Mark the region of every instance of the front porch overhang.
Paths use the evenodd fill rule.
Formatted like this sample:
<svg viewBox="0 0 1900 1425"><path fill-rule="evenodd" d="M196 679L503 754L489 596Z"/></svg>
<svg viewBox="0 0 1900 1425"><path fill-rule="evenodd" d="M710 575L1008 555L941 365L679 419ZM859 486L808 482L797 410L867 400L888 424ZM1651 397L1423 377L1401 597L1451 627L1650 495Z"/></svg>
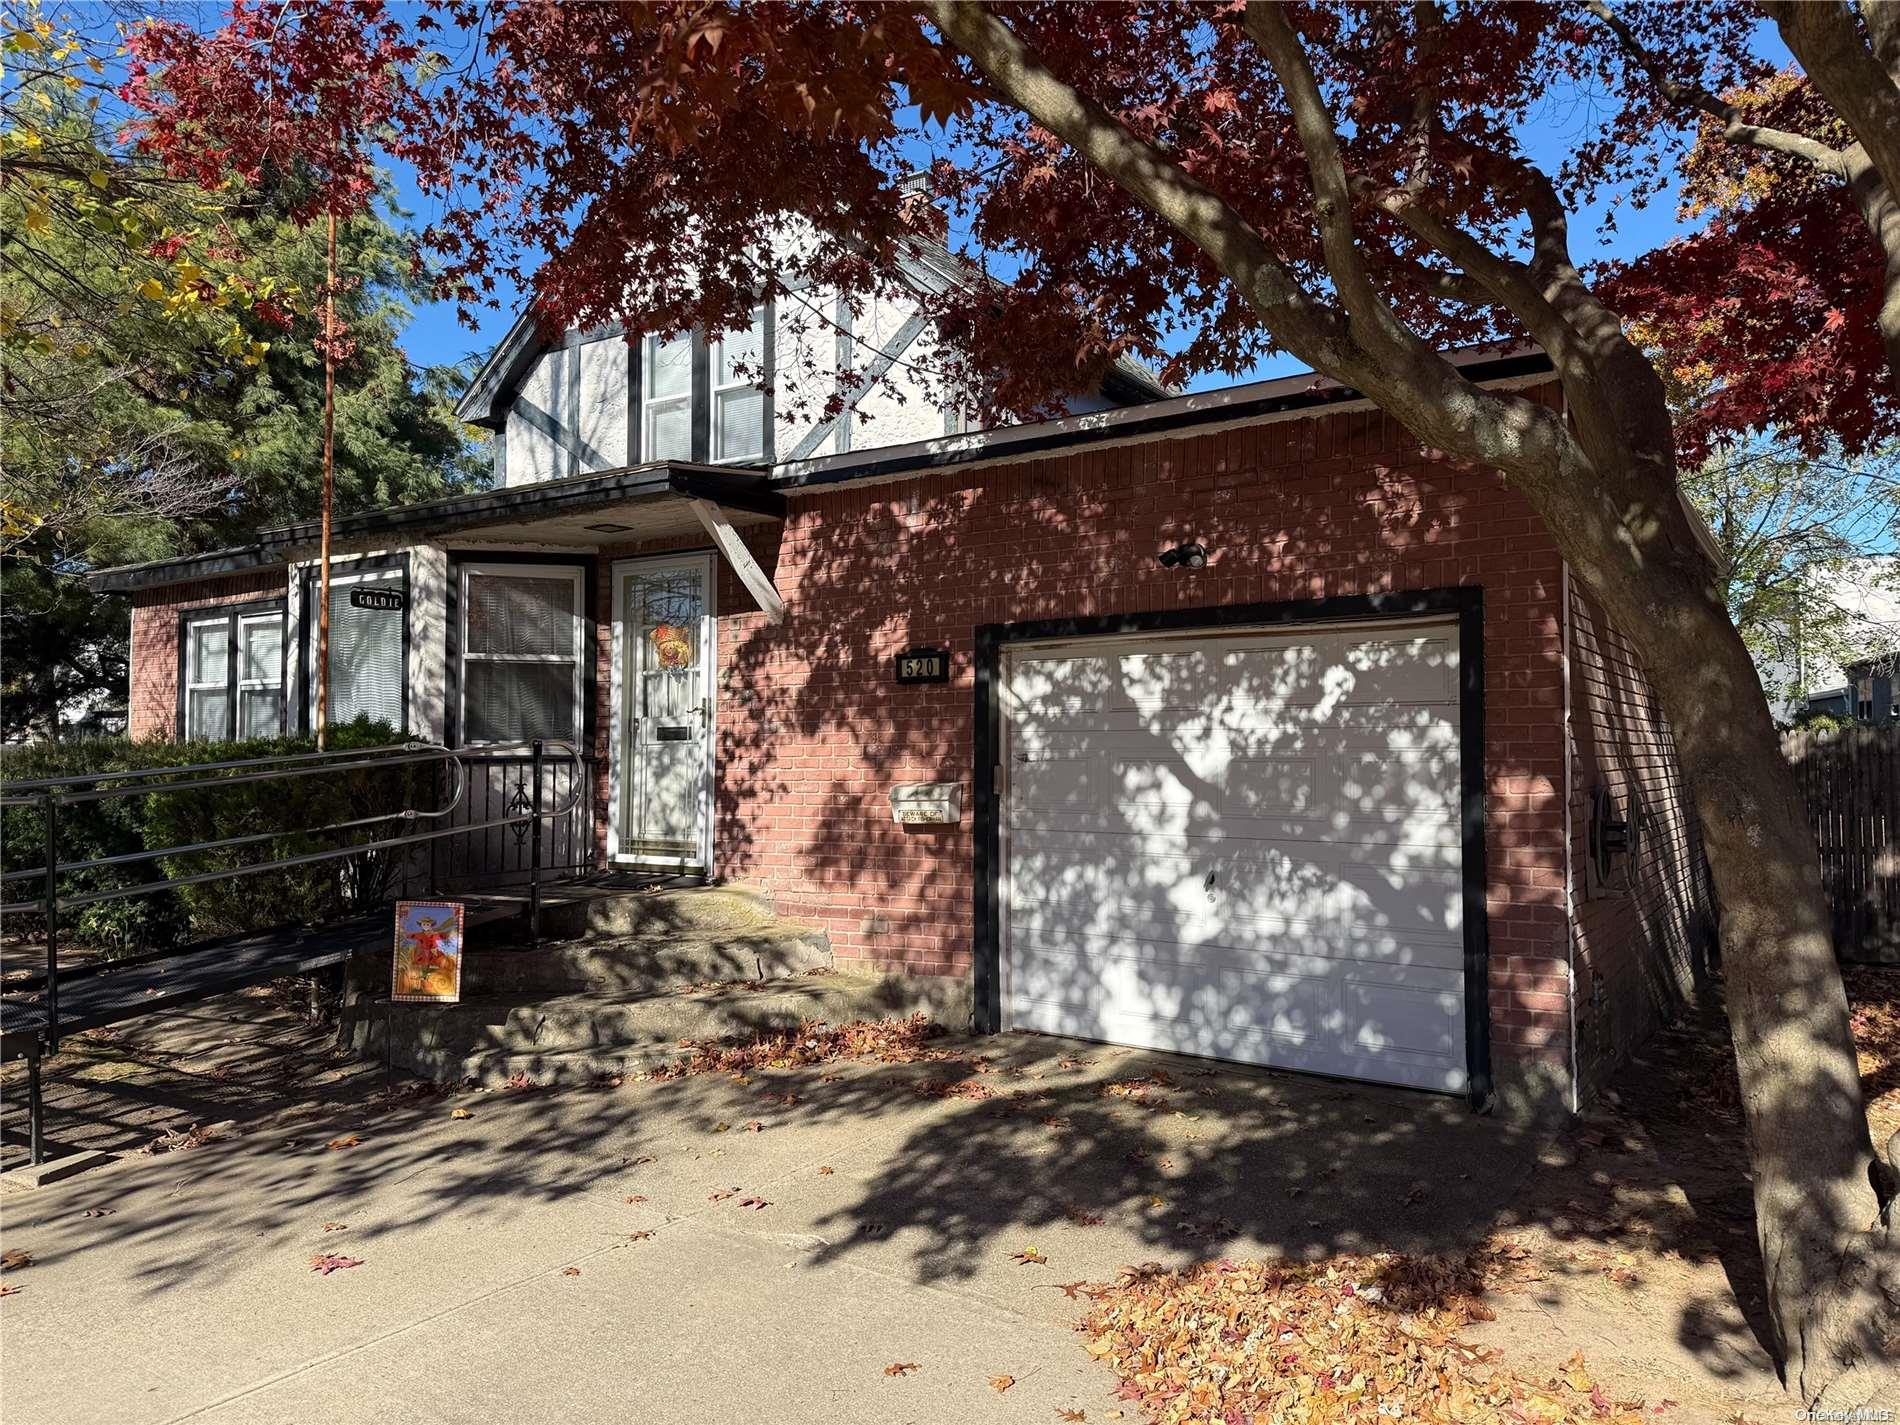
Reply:
<svg viewBox="0 0 1900 1425"><path fill-rule="evenodd" d="M783 617L783 602L737 532L739 526L783 520L787 501L761 472L683 462L657 462L641 466L341 516L332 522L332 545L340 552L427 542L595 549L703 530L775 623ZM314 555L322 534L317 521L309 520L264 531L254 545L182 558L96 571L88 579L94 592L129 592L302 561Z"/></svg>

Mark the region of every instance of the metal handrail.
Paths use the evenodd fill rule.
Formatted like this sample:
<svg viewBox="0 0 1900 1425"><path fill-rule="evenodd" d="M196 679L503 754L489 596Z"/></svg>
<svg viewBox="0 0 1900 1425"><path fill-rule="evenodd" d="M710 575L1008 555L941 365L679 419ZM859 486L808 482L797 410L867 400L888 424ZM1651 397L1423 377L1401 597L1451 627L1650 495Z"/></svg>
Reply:
<svg viewBox="0 0 1900 1425"><path fill-rule="evenodd" d="M281 774L286 778L372 767L398 766L426 760L445 760L452 770L454 790L446 806L431 810L408 808L376 816L331 823L323 826L270 831L152 850L138 850L77 862L63 862L56 868L63 873L89 870L163 857L184 856L274 840L290 834L319 835L397 820L435 819L452 814L465 798L469 780L466 766L455 751L439 744L412 743L396 749L414 754L380 760L358 760L311 768L300 767ZM269 773L253 772L230 777L119 790L118 794L154 795L163 792L227 786L271 778ZM84 779L62 778L12 785L37 785L47 788L41 795L3 803L9 805L42 805L48 791L56 795L62 786L84 784ZM0 884L45 876L45 866L0 872ZM246 759L225 764L195 764L182 770L193 771L206 766L252 766L271 759ZM58 797L63 806L101 799L83 794ZM0 904L0 913L25 908L26 903ZM328 754L293 754L285 759L301 761L313 755L336 756Z"/></svg>
<svg viewBox="0 0 1900 1425"><path fill-rule="evenodd" d="M408 825L449 815L461 805L470 782L463 751L435 744L411 743L353 753L350 760L303 766L344 753L289 754L281 758L234 759L227 762L55 778L0 784L0 806L41 806L46 818L47 865L5 873L3 881L42 877L46 892L40 900L0 903L0 914L36 911L46 916L46 1031L48 1053L58 1046L58 912L160 891L260 874L526 823L532 824L530 918L536 940L539 934L541 822L568 816L585 796L582 753L574 743L563 739L535 739L468 749L466 753L526 750L534 766L532 807L486 821L423 831L245 865L71 895L59 893L58 876L70 872L250 845L291 835L318 835L399 820ZM63 806L120 796L224 786L325 773L397 766L444 759L453 772L454 793L445 806L427 811L413 808L311 828L292 828L68 863L58 861L58 813ZM539 804L545 758L550 749L563 754L571 769L572 793L564 805L542 812ZM145 785L160 776L181 774L194 779ZM109 780L135 784L102 789L94 783ZM237 775L198 777L205 771L234 771ZM272 763L298 764L274 771L258 770Z"/></svg>

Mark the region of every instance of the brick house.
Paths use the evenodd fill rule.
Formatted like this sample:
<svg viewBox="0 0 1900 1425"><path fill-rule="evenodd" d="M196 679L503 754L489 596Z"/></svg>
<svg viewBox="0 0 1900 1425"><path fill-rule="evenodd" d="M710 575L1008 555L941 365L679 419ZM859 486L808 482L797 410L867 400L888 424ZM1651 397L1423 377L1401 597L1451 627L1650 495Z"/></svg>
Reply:
<svg viewBox="0 0 1900 1425"><path fill-rule="evenodd" d="M873 354L852 414L797 430L773 415L792 368L773 359L800 337L770 307L726 342L539 338L520 325L474 381L462 414L496 431L498 486L486 493L339 518L332 596L332 717L369 713L451 747L557 737L581 749L587 794L567 852L576 871L627 869L750 882L772 891L780 911L825 928L839 961L950 979L980 1030L1030 1028L1456 1093L1513 1108L1576 1104L1681 1001L1712 937L1711 893L1667 726L1628 644L1574 584L1546 529L1501 477L1428 451L1353 392L1304 376L1178 397L1123 369L1061 419L980 431L905 394L899 354L929 338L903 311L872 312L856 338ZM131 733L231 737L309 725L315 528L265 530L254 546L98 573L94 585L133 600ZM1541 354L1492 348L1458 357L1476 379L1560 399ZM725 378L762 357L763 385Z"/></svg>

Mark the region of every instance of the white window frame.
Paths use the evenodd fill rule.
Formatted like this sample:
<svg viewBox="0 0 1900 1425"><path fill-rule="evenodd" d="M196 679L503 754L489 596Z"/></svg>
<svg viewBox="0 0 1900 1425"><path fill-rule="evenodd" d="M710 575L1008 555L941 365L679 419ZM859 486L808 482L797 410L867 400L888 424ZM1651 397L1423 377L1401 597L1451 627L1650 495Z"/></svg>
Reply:
<svg viewBox="0 0 1900 1425"><path fill-rule="evenodd" d="M710 343L709 359L710 387L708 418L713 462L763 460L769 415L769 398L772 375L769 362L766 325L768 313L764 304L753 309L751 328L758 333L760 376L758 380L746 379L722 382L719 378L723 367L723 353L727 338L723 335ZM748 451L725 451L722 446L721 396L739 390L750 390L768 398L768 415L760 424L760 440L758 448Z"/></svg>
<svg viewBox="0 0 1900 1425"><path fill-rule="evenodd" d="M283 699L286 631L284 614L281 610L247 615L240 614L235 621L232 661L232 709L230 721L234 737L239 740L245 739L243 709L245 692L274 690L281 694L276 728L255 735L262 736L279 736L283 734L287 711L287 699ZM278 672L276 678L258 678L246 679L243 675L245 663L245 631L247 626L275 622L279 628Z"/></svg>
<svg viewBox="0 0 1900 1425"><path fill-rule="evenodd" d="M572 564L530 564L510 562L467 562L460 564L457 585L460 613L457 679L457 732L459 745L466 747L498 745L469 738L467 731L467 664L471 662L552 664L571 661L574 669L574 723L568 738L583 751L582 732L585 722L583 665L588 656L584 570ZM573 589L574 651L570 658L552 654L516 654L470 653L469 644L470 579L499 576L557 578L569 581Z"/></svg>
<svg viewBox="0 0 1900 1425"><path fill-rule="evenodd" d="M689 451L686 456L668 456L667 459L690 459L694 424L693 391L694 383L689 359L687 387L682 393L656 397L654 378L659 348L665 343L659 335L650 333L643 338L641 348L640 416L641 464L662 458L655 453L655 436L656 424L653 417L656 410L683 407L688 415Z"/></svg>
<svg viewBox="0 0 1900 1425"><path fill-rule="evenodd" d="M195 617L187 616L184 623L184 700L182 722L179 732L180 741L192 741L192 701L195 696L219 691L227 695L226 725L222 732L205 740L232 741L235 722L235 699L232 657L234 650L230 640L236 635L230 610L223 610ZM225 665L211 681L194 677L196 646L195 630L214 625L223 625L227 634Z"/></svg>

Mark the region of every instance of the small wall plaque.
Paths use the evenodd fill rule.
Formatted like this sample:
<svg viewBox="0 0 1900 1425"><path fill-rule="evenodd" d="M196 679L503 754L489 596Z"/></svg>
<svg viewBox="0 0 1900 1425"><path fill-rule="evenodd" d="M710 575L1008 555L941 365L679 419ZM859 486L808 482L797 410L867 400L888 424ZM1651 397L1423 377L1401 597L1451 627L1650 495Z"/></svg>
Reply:
<svg viewBox="0 0 1900 1425"><path fill-rule="evenodd" d="M901 825L954 825L961 821L961 784L956 782L898 784L892 787L890 795L894 821Z"/></svg>
<svg viewBox="0 0 1900 1425"><path fill-rule="evenodd" d="M899 684L941 684L949 681L950 658L948 650L936 648L914 648L895 655L895 681Z"/></svg>
<svg viewBox="0 0 1900 1425"><path fill-rule="evenodd" d="M355 587L350 590L349 602L352 607L360 609L393 612L403 610L406 606L406 592L399 589L368 587Z"/></svg>

